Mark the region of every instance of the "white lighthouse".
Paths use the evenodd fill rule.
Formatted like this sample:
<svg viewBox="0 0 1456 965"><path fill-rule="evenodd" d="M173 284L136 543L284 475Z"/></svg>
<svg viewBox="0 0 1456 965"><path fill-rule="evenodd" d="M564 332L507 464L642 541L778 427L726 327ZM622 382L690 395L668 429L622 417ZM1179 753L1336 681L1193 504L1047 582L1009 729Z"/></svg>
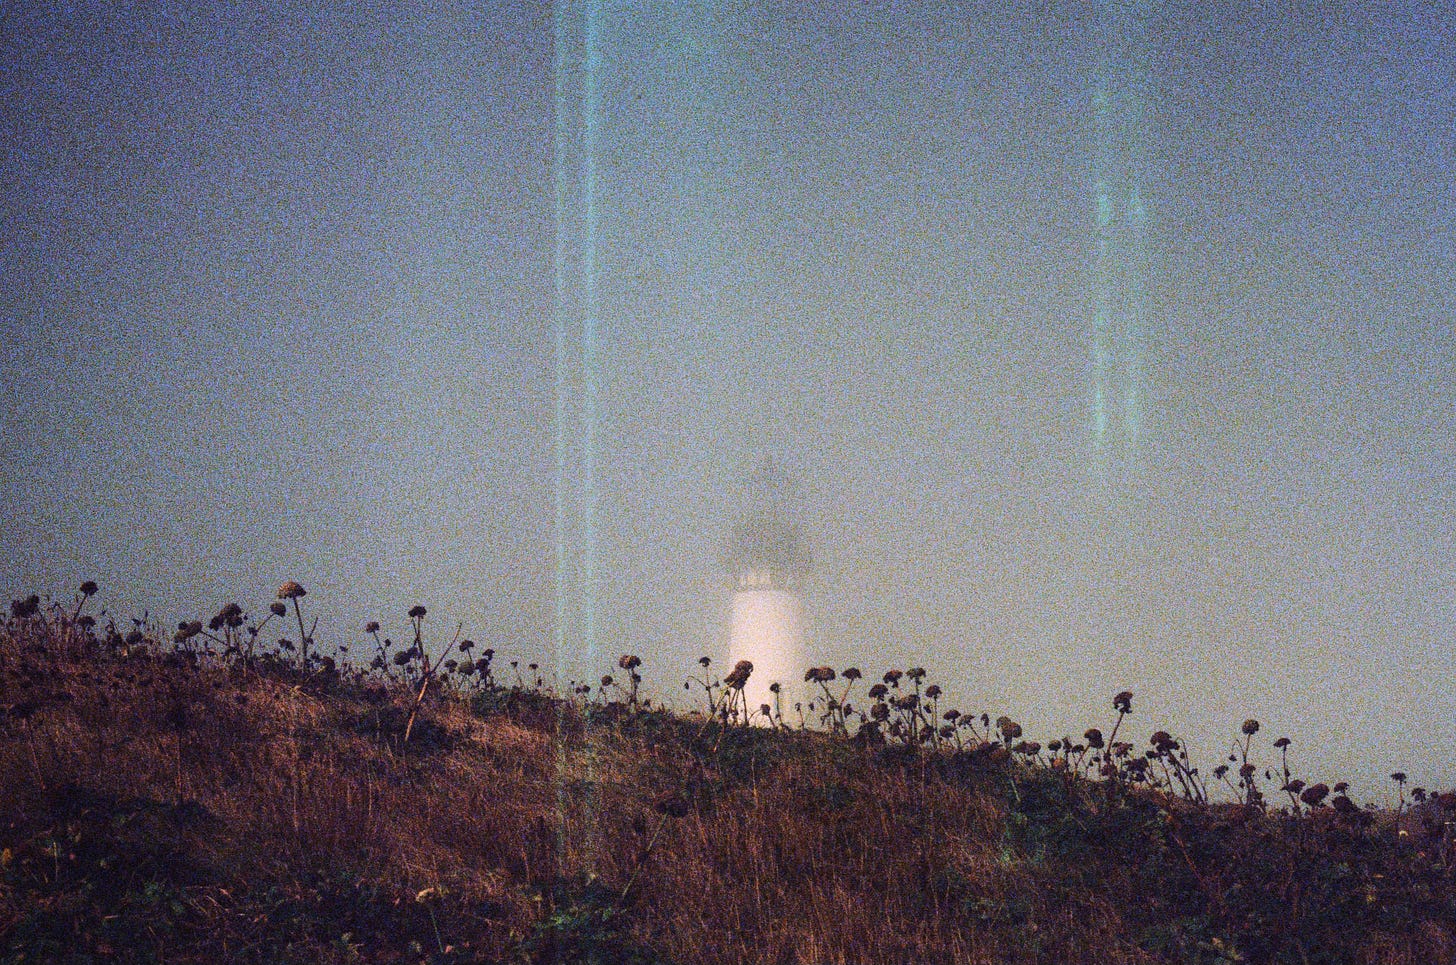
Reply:
<svg viewBox="0 0 1456 965"><path fill-rule="evenodd" d="M769 461L764 463L750 490L748 504L733 531L725 558L733 581L728 667L744 659L752 662L754 668L745 690L747 708L756 715L763 703L781 710L787 720L791 717L806 667L804 606L801 598L811 559L796 527L787 518L784 503L786 480ZM773 683L781 684L781 693L777 696L770 690Z"/></svg>

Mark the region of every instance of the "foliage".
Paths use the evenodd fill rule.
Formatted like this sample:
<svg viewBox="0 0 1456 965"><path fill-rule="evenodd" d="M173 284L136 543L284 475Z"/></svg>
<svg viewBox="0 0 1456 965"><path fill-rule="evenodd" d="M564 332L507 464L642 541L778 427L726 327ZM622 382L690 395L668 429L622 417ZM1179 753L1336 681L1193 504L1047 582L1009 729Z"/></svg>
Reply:
<svg viewBox="0 0 1456 965"><path fill-rule="evenodd" d="M1033 741L1013 718L959 712L920 668L888 671L861 691L858 669L811 668L805 679L820 690L801 722L743 704L744 666L718 681L701 660L705 713L670 713L642 694L643 659L625 654L599 685L548 683L538 664L504 658L459 637L432 653L422 606L411 609L403 648L371 621L355 664L349 644L323 648L303 614L301 585L285 583L261 620L234 604L174 630L89 616L94 585L65 605L32 597L15 602L0 633L0 962L514 962L685 963L871 961L1409 963L1456 958L1456 795L1414 788L1396 771L1397 809L1358 808L1343 787L1295 777L1287 739L1274 740L1275 762L1262 766L1259 722L1244 721L1225 761L1206 778L1175 737L1158 730L1141 750L1125 738L1134 695L1117 694L1107 719L1074 738ZM298 641L264 636L273 619L297 629Z"/></svg>

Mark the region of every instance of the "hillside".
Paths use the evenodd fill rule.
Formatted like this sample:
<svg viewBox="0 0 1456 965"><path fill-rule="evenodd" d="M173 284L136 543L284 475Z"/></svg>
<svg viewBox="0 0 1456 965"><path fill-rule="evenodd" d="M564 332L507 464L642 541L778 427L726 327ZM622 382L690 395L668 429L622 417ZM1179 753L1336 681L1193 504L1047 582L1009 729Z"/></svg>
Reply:
<svg viewBox="0 0 1456 965"><path fill-rule="evenodd" d="M174 632L87 616L93 585L66 604L17 600L0 632L0 962L636 962L640 963L1155 962L1422 963L1456 961L1456 795L1412 791L1397 812L1359 808L1335 788L1289 775L1279 746L1248 721L1231 772L1200 774L1173 737L1159 732L1145 749L1115 739L1134 698L1123 693L1081 738L1033 743L1016 722L961 715L915 670L873 676L815 668L823 726L744 727L733 676L709 665L694 686L708 714L669 714L636 699L652 657L602 669L618 678L552 694L529 667L500 667L467 640L434 649L423 607L411 609L406 644L387 646L376 626L368 634L377 653L323 655L304 629L301 586L286 584L260 620L233 606ZM1211 781L1236 800L1209 803Z"/></svg>

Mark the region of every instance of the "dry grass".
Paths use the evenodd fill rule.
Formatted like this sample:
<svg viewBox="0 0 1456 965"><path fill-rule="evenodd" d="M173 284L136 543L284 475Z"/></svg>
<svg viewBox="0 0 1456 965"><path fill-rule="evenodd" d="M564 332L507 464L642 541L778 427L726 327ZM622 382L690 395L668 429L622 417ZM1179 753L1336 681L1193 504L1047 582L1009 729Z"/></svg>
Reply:
<svg viewBox="0 0 1456 965"><path fill-rule="evenodd" d="M13 613L0 636L0 962L370 962L565 961L714 963L1263 961L1404 963L1453 961L1456 909L1449 818L1436 797L1415 811L1359 818L1321 806L1208 805L1116 770L1106 781L1087 777L1091 760L1031 749L1008 720L990 744L926 734L926 720L885 713L887 731L918 735L915 744L850 739L846 712L831 733L731 727L731 722L647 711L631 696L609 705L449 676L388 679L314 659L301 667L281 652L187 652L197 633L174 645L147 633L106 632L78 624L81 607Z"/></svg>

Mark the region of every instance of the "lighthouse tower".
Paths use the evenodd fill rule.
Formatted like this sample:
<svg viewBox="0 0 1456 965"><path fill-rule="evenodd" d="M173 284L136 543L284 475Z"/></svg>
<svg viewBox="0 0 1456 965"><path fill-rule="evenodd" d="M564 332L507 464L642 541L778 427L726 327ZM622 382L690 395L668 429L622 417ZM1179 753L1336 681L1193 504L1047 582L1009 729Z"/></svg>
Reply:
<svg viewBox="0 0 1456 965"><path fill-rule="evenodd" d="M782 710L786 717L790 714L806 668L805 623L802 595L811 559L796 527L788 519L784 505L787 480L771 462L766 462L751 485L748 504L734 529L726 551L726 560L733 583L728 667L741 660L751 661L754 668L745 690L748 708L756 714L763 703ZM769 688L777 682L782 689L777 698Z"/></svg>

